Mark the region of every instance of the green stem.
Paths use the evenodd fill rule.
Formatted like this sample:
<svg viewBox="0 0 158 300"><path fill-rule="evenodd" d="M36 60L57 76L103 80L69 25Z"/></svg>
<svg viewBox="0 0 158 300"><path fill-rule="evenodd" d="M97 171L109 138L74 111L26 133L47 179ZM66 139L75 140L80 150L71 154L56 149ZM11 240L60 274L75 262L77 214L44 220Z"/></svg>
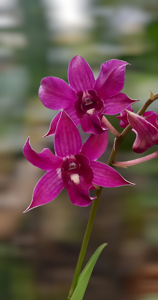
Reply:
<svg viewBox="0 0 158 300"><path fill-rule="evenodd" d="M93 201L91 210L89 219L85 233L82 244L78 260L75 271L72 283L68 296L67 300L71 300L70 299L75 289L77 284L78 278L80 274L83 262L86 252L92 229L93 225L93 224L98 206L101 192L102 189L101 188L96 190L96 194L97 198Z"/></svg>
<svg viewBox="0 0 158 300"><path fill-rule="evenodd" d="M102 120L102 122L110 131L116 138L120 136L120 134L112 125L107 119L105 116L103 116L101 122Z"/></svg>

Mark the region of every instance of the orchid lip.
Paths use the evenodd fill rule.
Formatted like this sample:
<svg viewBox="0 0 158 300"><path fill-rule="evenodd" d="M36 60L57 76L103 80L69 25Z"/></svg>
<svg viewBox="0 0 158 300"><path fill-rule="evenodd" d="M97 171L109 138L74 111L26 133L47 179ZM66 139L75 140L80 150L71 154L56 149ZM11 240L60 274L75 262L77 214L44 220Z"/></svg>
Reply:
<svg viewBox="0 0 158 300"><path fill-rule="evenodd" d="M81 100L81 108L86 114L87 110L94 108L92 109L95 109L97 104L95 99L91 98L93 97L91 96L87 93L87 95L84 94L86 93L84 93Z"/></svg>
<svg viewBox="0 0 158 300"><path fill-rule="evenodd" d="M77 168L77 164L74 162L69 162L68 170L76 169Z"/></svg>
<svg viewBox="0 0 158 300"><path fill-rule="evenodd" d="M96 91L94 90L89 90L85 92L78 92L77 95L78 101L77 99L75 104L76 108L76 112L79 118L86 114L92 115L92 114L101 112L103 108L103 102L97 95Z"/></svg>
<svg viewBox="0 0 158 300"><path fill-rule="evenodd" d="M80 181L79 174L72 174L70 177L71 179L76 185L80 183Z"/></svg>
<svg viewBox="0 0 158 300"><path fill-rule="evenodd" d="M84 100L85 107L86 106L87 106L91 104L93 104L93 102L91 98L90 97L86 97Z"/></svg>
<svg viewBox="0 0 158 300"><path fill-rule="evenodd" d="M91 115L94 113L95 109L96 108L92 108L92 109L87 110L87 112L90 116Z"/></svg>
<svg viewBox="0 0 158 300"><path fill-rule="evenodd" d="M74 156L70 157L72 158L67 158L63 160L62 167L62 172L65 172L70 171L70 173L74 172L72 171L79 168L79 164L78 162Z"/></svg>

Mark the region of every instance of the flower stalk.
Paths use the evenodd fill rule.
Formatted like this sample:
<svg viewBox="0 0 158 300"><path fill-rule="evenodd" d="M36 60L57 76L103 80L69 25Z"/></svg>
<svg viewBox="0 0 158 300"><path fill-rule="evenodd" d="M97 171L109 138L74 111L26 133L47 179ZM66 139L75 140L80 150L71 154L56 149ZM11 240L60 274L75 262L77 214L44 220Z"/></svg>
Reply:
<svg viewBox="0 0 158 300"><path fill-rule="evenodd" d="M97 198L93 201L91 210L89 219L85 233L82 244L78 260L75 271L72 283L68 296L67 300L70 300L73 293L76 287L77 283L81 270L83 262L86 252L92 229L94 221L98 206L100 198L102 188L98 188L96 191L96 194Z"/></svg>
<svg viewBox="0 0 158 300"><path fill-rule="evenodd" d="M102 124L104 124L116 138L119 138L120 134L112 125L107 119L104 115L102 119Z"/></svg>
<svg viewBox="0 0 158 300"><path fill-rule="evenodd" d="M115 167L126 168L129 166L131 166L136 165L141 163L155 158L158 157L158 151L157 151L153 153L140 158L128 161L122 162L116 162L112 165Z"/></svg>

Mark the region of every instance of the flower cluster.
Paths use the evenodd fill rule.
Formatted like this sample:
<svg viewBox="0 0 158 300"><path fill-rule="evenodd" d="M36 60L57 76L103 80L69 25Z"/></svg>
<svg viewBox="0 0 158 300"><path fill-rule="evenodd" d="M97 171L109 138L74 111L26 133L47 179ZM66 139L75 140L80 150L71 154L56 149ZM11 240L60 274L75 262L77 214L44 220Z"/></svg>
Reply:
<svg viewBox="0 0 158 300"><path fill-rule="evenodd" d="M39 90L39 97L42 102L47 108L60 111L52 121L47 136L54 134L54 144L55 156L48 148L44 149L41 153L37 153L31 148L29 138L26 142L23 149L24 155L29 162L47 172L39 181L34 189L32 201L26 211L49 202L56 198L63 188L66 188L71 201L74 205L85 206L90 205L94 198L90 197L89 190L99 187L116 187L131 184L121 176L118 172L108 165L96 161L106 150L108 143L108 130L107 125L110 122L105 122L105 115L115 115L121 113L118 117L121 121L120 126L125 127L129 124L132 126L132 130L136 133L136 140L133 146L133 150L139 153L143 152L152 146L158 143L158 115L153 112L146 112L143 116L139 116L133 112L132 106L137 100L131 100L128 96L121 92L124 85L126 62L119 60L112 59L102 64L99 75L96 80L90 67L82 57L76 56L71 60L68 70L68 75L69 85L60 78L52 77L47 77L41 80L41 84ZM84 144L83 144L77 127L80 123L83 131L91 134Z"/></svg>

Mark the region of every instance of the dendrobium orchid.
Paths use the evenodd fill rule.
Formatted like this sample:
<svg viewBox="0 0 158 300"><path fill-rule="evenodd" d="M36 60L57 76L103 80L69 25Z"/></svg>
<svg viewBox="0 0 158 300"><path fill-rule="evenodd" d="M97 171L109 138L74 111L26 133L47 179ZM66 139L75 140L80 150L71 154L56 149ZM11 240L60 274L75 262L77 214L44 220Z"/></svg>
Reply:
<svg viewBox="0 0 158 300"><path fill-rule="evenodd" d="M58 121L54 140L55 156L47 147L39 154L34 151L31 147L28 139L25 144L23 150L24 155L29 162L47 172L39 181L34 189L32 202L25 212L35 207L43 205L55 199L64 187L67 189L71 202L76 205L81 206L86 206L90 204L94 198L90 198L89 191L90 189L94 189L94 185L106 187L116 187L131 184L122 177L117 171L105 164L95 161L105 152L108 142L108 131L104 131L102 134L98 135L91 134L90 136L83 145L78 129L74 123L67 114L63 111Z"/></svg>
<svg viewBox="0 0 158 300"><path fill-rule="evenodd" d="M134 131L136 135L136 139L133 145L133 151L137 153L142 153L153 146L153 145L158 144L158 114L152 111L145 112L142 117L130 111L127 111L129 124L131 125L132 129L132 131Z"/></svg>
<svg viewBox="0 0 158 300"><path fill-rule="evenodd" d="M68 74L69 85L64 81L62 79L50 76L42 79L39 91L39 97L45 107L54 110L64 110L72 119L76 125L81 124L83 131L95 134L99 134L107 129L106 122L103 122L104 114L110 115L114 115L119 113L129 106L131 104L136 102L123 93L120 93L124 85L125 75L125 68L128 63L124 61L115 59L110 60L102 64L98 78L95 80L92 70L86 61L80 56L75 56L71 61L69 65ZM55 133L56 126L61 114L61 111L52 121L47 136Z"/></svg>

